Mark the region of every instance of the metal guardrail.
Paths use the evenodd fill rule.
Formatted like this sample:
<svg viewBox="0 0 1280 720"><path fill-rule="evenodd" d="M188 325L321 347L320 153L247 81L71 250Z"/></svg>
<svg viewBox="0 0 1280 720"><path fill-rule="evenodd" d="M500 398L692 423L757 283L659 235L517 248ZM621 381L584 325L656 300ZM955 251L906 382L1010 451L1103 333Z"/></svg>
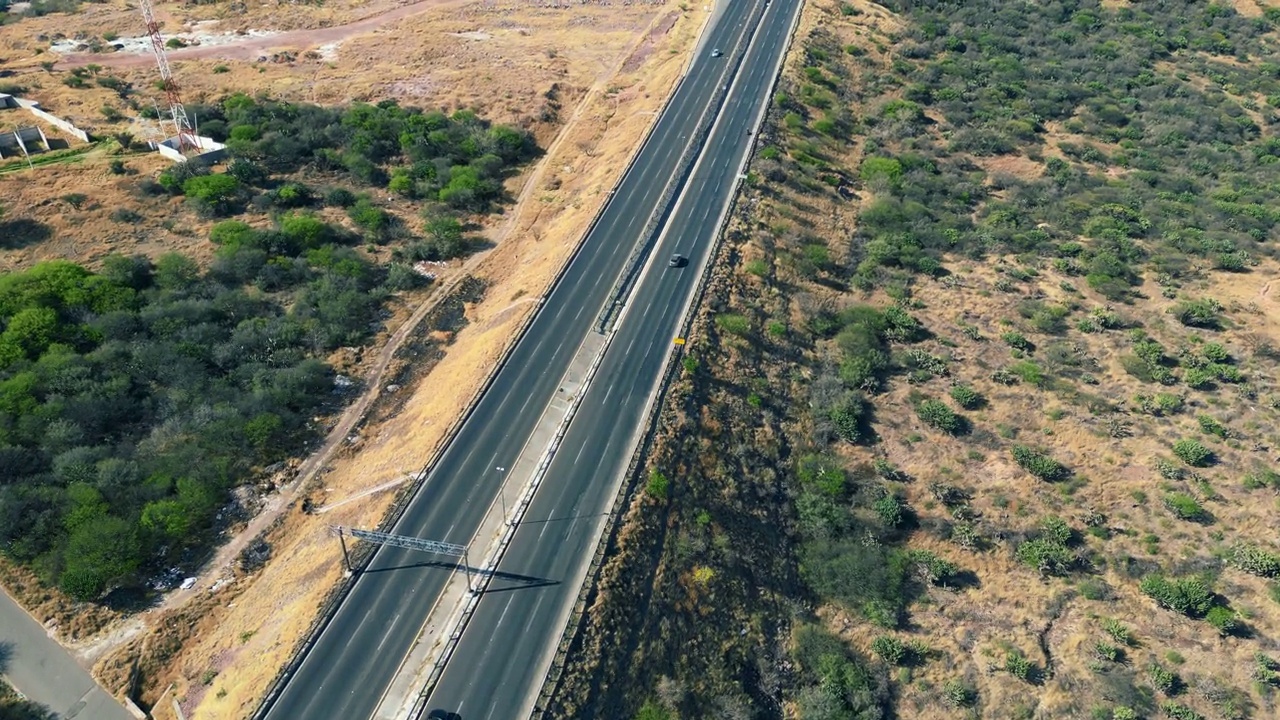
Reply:
<svg viewBox="0 0 1280 720"><path fill-rule="evenodd" d="M659 390L643 421L644 433L629 462L624 481L609 512L605 530L597 543L585 581L581 587L573 609L529 720L544 720L559 689L570 651L585 626L587 606L596 593L605 557L621 529L621 518L633 495L646 457L659 428L658 422L666 395L678 371L683 353L672 349L659 382ZM726 230L721 226L690 300L689 309L681 320L678 337L686 337L698 315L691 310L701 304L712 274L713 261L721 246ZM770 96L776 91L782 64L789 53L804 1L799 0L800 7L796 10L771 88ZM726 219L731 216L740 200L736 186ZM755 153L755 144L743 162L746 166ZM767 114L768 105L766 101L760 120ZM761 123L757 121L756 138ZM739 176L737 186L743 181Z"/></svg>

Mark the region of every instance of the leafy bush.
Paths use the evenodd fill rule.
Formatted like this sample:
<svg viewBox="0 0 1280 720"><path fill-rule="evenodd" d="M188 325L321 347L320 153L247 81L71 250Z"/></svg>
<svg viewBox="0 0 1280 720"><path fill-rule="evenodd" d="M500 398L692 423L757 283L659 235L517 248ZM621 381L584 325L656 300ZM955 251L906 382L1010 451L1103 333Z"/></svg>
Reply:
<svg viewBox="0 0 1280 720"><path fill-rule="evenodd" d="M1020 333L1015 331L1008 331L1001 334L1001 338L1007 345L1016 350L1030 351L1035 348L1028 339Z"/></svg>
<svg viewBox="0 0 1280 720"><path fill-rule="evenodd" d="M1212 363L1228 364L1232 362L1232 357L1225 347L1219 343L1213 342L1204 344L1201 348L1200 351L1201 356Z"/></svg>
<svg viewBox="0 0 1280 720"><path fill-rule="evenodd" d="M1202 431L1225 439L1229 436L1229 430L1221 423L1213 417L1206 415L1198 415L1197 421Z"/></svg>
<svg viewBox="0 0 1280 720"><path fill-rule="evenodd" d="M1214 463L1214 455L1210 450L1197 441L1188 439L1175 441L1173 448L1174 454L1185 463L1193 467L1205 467Z"/></svg>
<svg viewBox="0 0 1280 720"><path fill-rule="evenodd" d="M1063 545L1044 538L1036 538L1025 542L1017 547L1016 556L1019 562L1046 575L1064 575L1075 565L1077 559L1072 551Z"/></svg>
<svg viewBox="0 0 1280 720"><path fill-rule="evenodd" d="M1015 445L1010 451L1013 458L1018 465L1032 475L1042 480L1049 481L1064 479L1070 474L1067 468L1043 452L1021 445Z"/></svg>
<svg viewBox="0 0 1280 720"><path fill-rule="evenodd" d="M862 428L865 421L866 405L864 398L860 394L853 392L846 392L840 402L830 409L830 418L837 435L843 440L853 443L862 439Z"/></svg>
<svg viewBox="0 0 1280 720"><path fill-rule="evenodd" d="M970 686L959 679L950 679L944 683L942 690L944 699L948 705L954 708L971 707L976 701L978 693Z"/></svg>
<svg viewBox="0 0 1280 720"><path fill-rule="evenodd" d="M1158 691L1167 696L1176 696L1181 690L1182 682L1179 676L1158 664L1154 663L1149 667L1149 676L1153 684Z"/></svg>
<svg viewBox="0 0 1280 720"><path fill-rule="evenodd" d="M961 407L965 409L972 410L982 407L986 401L983 395L967 385L956 385L951 388L949 393L953 400Z"/></svg>
<svg viewBox="0 0 1280 720"><path fill-rule="evenodd" d="M873 503L872 509L888 529L898 529L905 521L910 510L898 495L889 492Z"/></svg>
<svg viewBox="0 0 1280 720"><path fill-rule="evenodd" d="M952 411L946 404L934 399L927 399L916 405L916 413L925 424L950 434L956 434L964 428L963 420Z"/></svg>
<svg viewBox="0 0 1280 720"><path fill-rule="evenodd" d="M1174 720L1205 720L1204 716L1187 706L1170 701L1161 705L1161 709L1164 714Z"/></svg>
<svg viewBox="0 0 1280 720"><path fill-rule="evenodd" d="M668 496L669 486L669 480L663 473L656 469L650 471L649 477L646 483L646 494L660 500L666 500Z"/></svg>
<svg viewBox="0 0 1280 720"><path fill-rule="evenodd" d="M1141 581L1140 588L1144 593L1156 600L1159 605L1191 617L1202 618L1214 605L1214 595L1208 584L1203 579L1196 577L1170 579L1158 574L1148 576Z"/></svg>
<svg viewBox="0 0 1280 720"><path fill-rule="evenodd" d="M1210 299L1204 299L1193 301L1184 301L1177 304L1170 311L1178 321L1187 326L1214 329L1220 328L1221 322L1219 315L1222 308L1217 302Z"/></svg>
<svg viewBox="0 0 1280 720"><path fill-rule="evenodd" d="M1209 514L1195 499L1186 493L1174 492L1166 495L1163 501L1164 505L1180 519L1196 522L1202 522L1209 518Z"/></svg>
<svg viewBox="0 0 1280 720"><path fill-rule="evenodd" d="M202 215L220 216L228 214L237 208L244 195L242 186L236 178L226 174L217 174L192 177L185 180L182 184L182 192L195 206Z"/></svg>
<svg viewBox="0 0 1280 720"><path fill-rule="evenodd" d="M1185 401L1180 396L1169 393L1158 393L1153 396L1141 394L1135 396L1134 401L1143 412L1157 417L1174 415L1182 410Z"/></svg>
<svg viewBox="0 0 1280 720"><path fill-rule="evenodd" d="M1130 629L1118 620L1108 618L1103 620L1102 625L1105 632L1115 641L1125 646L1130 646L1134 644Z"/></svg>
<svg viewBox="0 0 1280 720"><path fill-rule="evenodd" d="M887 635L880 635L873 639L871 646L873 652L888 664L893 665L898 665L904 662L908 656L907 646L895 637Z"/></svg>
<svg viewBox="0 0 1280 720"><path fill-rule="evenodd" d="M1241 542L1233 545L1227 558L1228 564L1246 572L1263 577L1274 577L1280 574L1280 554L1273 553L1255 545Z"/></svg>
<svg viewBox="0 0 1280 720"><path fill-rule="evenodd" d="M1020 652L1011 650L1006 653L1005 662L1005 670L1018 679L1030 682L1034 677L1035 665Z"/></svg>
<svg viewBox="0 0 1280 720"><path fill-rule="evenodd" d="M1221 606L1213 606L1206 614L1205 619L1209 624L1218 630L1220 634L1224 636L1233 634L1240 630L1241 626L1238 614L1228 608Z"/></svg>
<svg viewBox="0 0 1280 720"><path fill-rule="evenodd" d="M723 332L732 335L736 335L742 337L749 335L750 331L750 321L744 316L739 314L721 313L716 316L715 321L716 326Z"/></svg>

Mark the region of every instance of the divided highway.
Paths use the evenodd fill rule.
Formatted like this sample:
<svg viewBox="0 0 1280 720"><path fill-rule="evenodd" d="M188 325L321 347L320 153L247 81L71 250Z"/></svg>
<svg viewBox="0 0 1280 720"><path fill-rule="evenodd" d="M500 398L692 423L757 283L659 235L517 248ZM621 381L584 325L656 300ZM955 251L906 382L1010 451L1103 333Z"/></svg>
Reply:
<svg viewBox="0 0 1280 720"><path fill-rule="evenodd" d="M602 216L525 335L393 529L394 533L465 545L470 543L504 478L496 468L512 466L556 389L564 370L603 307L668 179L676 172L680 156L718 88L730 82L728 58L713 61L705 50L694 62ZM264 714L265 720L369 719L450 576L452 567L413 551L381 546L298 669ZM609 364L597 386L607 388L622 371L644 374L627 392L626 415L584 406L577 428L593 423L616 433L595 447L595 436L575 440L572 453L562 446L561 455L572 458L587 443L593 455L621 452L638 419L637 410L659 364L670 328L694 279L688 271L655 290L652 276L644 279L636 297L654 300L653 320L666 330L645 334L639 368L619 368ZM759 14L764 0L721 0L727 4L707 33L702 48L722 48L728 57L740 47ZM557 463L527 518L551 517L547 503L577 484ZM747 97L745 90L738 92L740 108L729 107L742 145L746 108L765 98ZM681 248L696 267L710 240L689 232ZM731 176L710 180L721 193L705 187L708 204L733 188ZM440 692L464 689L449 672ZM600 455L598 477L603 478L614 459ZM638 309L627 314L627 327L633 328L642 317ZM480 606L483 614L506 593L498 593ZM470 635L492 626L479 616ZM773 63L768 61L768 76L755 82L764 88L772 78ZM514 551L503 569L519 563L523 553ZM620 330L613 346L632 343ZM657 252L668 252L687 227ZM778 0L773 4L791 7L799 0ZM546 627L549 644L560 629ZM700 209L706 229L714 223ZM559 593L575 593L577 588L561 587ZM449 665L465 666L467 655ZM526 591L514 595L538 601ZM737 153L726 146L723 157ZM491 717L511 719L500 711Z"/></svg>
<svg viewBox="0 0 1280 720"><path fill-rule="evenodd" d="M638 285L598 371L551 464L546 477L428 703L428 709L457 713L464 720L508 720L527 717L567 621L614 493L617 478L628 466L637 427L643 422L646 402L662 373L666 356L718 231L720 213L736 188L735 179L761 106L766 102L800 0L778 0L765 7L759 33L745 58L720 118L687 185L688 196L676 208L654 261ZM665 260L675 252L689 257L688 268L669 268Z"/></svg>

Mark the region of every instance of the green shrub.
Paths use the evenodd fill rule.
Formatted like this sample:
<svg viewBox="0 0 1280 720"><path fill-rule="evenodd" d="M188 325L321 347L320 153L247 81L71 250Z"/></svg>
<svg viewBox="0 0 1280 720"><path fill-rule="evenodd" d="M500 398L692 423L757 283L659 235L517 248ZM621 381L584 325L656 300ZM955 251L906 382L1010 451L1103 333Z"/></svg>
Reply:
<svg viewBox="0 0 1280 720"><path fill-rule="evenodd" d="M1198 415L1197 421L1202 431L1208 434L1214 435L1224 439L1229 436L1229 431L1224 425L1214 418L1208 415Z"/></svg>
<svg viewBox="0 0 1280 720"><path fill-rule="evenodd" d="M982 407L986 401L983 395L967 385L955 385L950 389L949 393L952 399L961 407L968 410L972 410Z"/></svg>
<svg viewBox="0 0 1280 720"><path fill-rule="evenodd" d="M1270 578L1280 575L1280 555L1251 544L1241 542L1233 545L1227 558L1227 562L1233 567L1258 576Z"/></svg>
<svg viewBox="0 0 1280 720"><path fill-rule="evenodd" d="M1255 668L1253 672L1253 678L1262 685L1280 688L1280 662L1268 656L1261 653L1255 653Z"/></svg>
<svg viewBox="0 0 1280 720"><path fill-rule="evenodd" d="M1033 679L1033 675L1035 667L1031 661L1018 651L1007 651L1005 659L1005 670L1018 679L1029 682Z"/></svg>
<svg viewBox="0 0 1280 720"><path fill-rule="evenodd" d="M1202 299L1200 300L1179 302L1170 311L1178 321L1187 326L1214 329L1220 328L1221 322L1219 315L1222 306L1212 299Z"/></svg>
<svg viewBox="0 0 1280 720"><path fill-rule="evenodd" d="M1167 696L1175 696L1180 692L1182 683L1178 675L1154 662L1149 669L1149 676L1155 688L1161 693Z"/></svg>
<svg viewBox="0 0 1280 720"><path fill-rule="evenodd" d="M1029 361L1022 361L1010 365L1007 370L1009 374L1023 382L1039 387L1043 387L1047 384L1048 380L1040 366L1033 362ZM997 379L994 375L992 379Z"/></svg>
<svg viewBox="0 0 1280 720"><path fill-rule="evenodd" d="M646 493L650 496L660 500L667 500L669 489L669 480L663 473L656 469L652 469L650 473L646 486Z"/></svg>
<svg viewBox="0 0 1280 720"><path fill-rule="evenodd" d="M1118 620L1108 618L1103 620L1102 625L1105 632L1114 640L1126 646L1133 646L1133 640L1130 629Z"/></svg>
<svg viewBox="0 0 1280 720"><path fill-rule="evenodd" d="M1112 662L1119 662L1123 657L1123 651L1115 645L1108 642L1099 640L1095 642L1093 648L1095 656L1100 659Z"/></svg>
<svg viewBox="0 0 1280 720"><path fill-rule="evenodd" d="M944 683L942 690L946 703L953 708L962 708L972 706L977 698L976 690L959 679L950 679Z"/></svg>
<svg viewBox="0 0 1280 720"><path fill-rule="evenodd" d="M1203 617L1214 605L1214 595L1208 584L1199 577L1172 579L1157 574L1148 576L1141 581L1140 588L1144 593L1156 600L1159 605L1194 618Z"/></svg>
<svg viewBox="0 0 1280 720"><path fill-rule="evenodd" d="M918 549L908 550L906 557L908 561L914 568L918 577L930 584L944 584L959 572L959 568L953 563L938 556L930 551Z"/></svg>
<svg viewBox="0 0 1280 720"><path fill-rule="evenodd" d="M1023 542L1017 549L1015 554L1019 562L1045 575L1065 575L1076 564L1077 559L1073 552L1063 544L1042 537Z"/></svg>
<svg viewBox="0 0 1280 720"><path fill-rule="evenodd" d="M1174 442L1173 449L1174 454L1185 463L1193 467L1205 467L1213 464L1214 456L1210 450L1196 440L1185 439Z"/></svg>
<svg viewBox="0 0 1280 720"><path fill-rule="evenodd" d="M1212 388L1215 376L1206 370L1198 368L1189 368L1182 374L1182 381L1189 387L1195 389L1206 390Z"/></svg>
<svg viewBox="0 0 1280 720"><path fill-rule="evenodd" d="M962 418L958 416L943 402L933 399L927 399L916 405L916 413L925 424L949 434L955 434L961 431L964 425Z"/></svg>
<svg viewBox="0 0 1280 720"><path fill-rule="evenodd" d="M1025 336L1018 332L1014 331L1008 331L1001 334L1001 338L1007 345L1016 350L1027 352L1031 351L1035 348Z"/></svg>
<svg viewBox="0 0 1280 720"><path fill-rule="evenodd" d="M1049 481L1064 479L1070 474L1067 468L1044 453L1023 445L1015 445L1010 451L1013 458L1017 464L1030 474L1042 480Z"/></svg>
<svg viewBox="0 0 1280 720"><path fill-rule="evenodd" d="M723 332L741 337L746 337L750 332L750 321L744 316L739 314L721 313L716 316L715 321L716 326Z"/></svg>
<svg viewBox="0 0 1280 720"><path fill-rule="evenodd" d="M1203 522L1209 517L1208 513L1199 503L1196 499L1185 493L1175 492L1166 495L1163 500L1164 506L1181 519L1196 522Z"/></svg>
<svg viewBox="0 0 1280 720"><path fill-rule="evenodd" d="M665 708L655 700L651 699L645 702L635 716L635 720L675 720L674 716Z"/></svg>
<svg viewBox="0 0 1280 720"><path fill-rule="evenodd" d="M1225 347L1219 343L1207 343L1199 349L1201 356L1212 363L1216 363L1227 364L1232 362L1232 357Z"/></svg>
<svg viewBox="0 0 1280 720"><path fill-rule="evenodd" d="M895 494L889 492L873 503L872 509L888 529L898 529L906 519L909 509L902 500Z"/></svg>
<svg viewBox="0 0 1280 720"><path fill-rule="evenodd" d="M1185 401L1180 396L1169 393L1158 393L1153 396L1139 394L1135 396L1134 401L1142 412L1158 417L1174 415L1182 410Z"/></svg>
<svg viewBox="0 0 1280 720"><path fill-rule="evenodd" d="M1238 614L1234 611L1228 608L1221 606L1213 606L1206 615L1205 619L1209 624L1218 630L1220 634L1224 636L1231 635L1240 630L1241 625Z"/></svg>
<svg viewBox="0 0 1280 720"><path fill-rule="evenodd" d="M866 404L862 395L854 392L847 392L843 398L830 411L830 419L837 435L846 442L856 443L862 438L862 428L866 411Z"/></svg>
<svg viewBox="0 0 1280 720"><path fill-rule="evenodd" d="M890 665L898 665L904 662L908 656L908 650L904 643L895 637L887 635L881 635L873 639L871 646L873 652L883 660Z"/></svg>

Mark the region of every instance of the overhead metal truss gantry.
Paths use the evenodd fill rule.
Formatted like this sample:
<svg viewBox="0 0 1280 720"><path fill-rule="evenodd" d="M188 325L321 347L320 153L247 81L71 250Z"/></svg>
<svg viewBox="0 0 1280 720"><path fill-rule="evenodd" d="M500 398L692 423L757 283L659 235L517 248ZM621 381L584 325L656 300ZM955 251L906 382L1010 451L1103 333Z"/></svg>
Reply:
<svg viewBox="0 0 1280 720"><path fill-rule="evenodd" d="M436 555L444 555L461 558L463 568L467 575L470 592L476 592L477 587L473 580L473 572L470 564L467 546L388 533L337 526L332 526L332 530L338 535L342 549L344 562L348 572L354 572L344 537L349 535L353 538L382 545L388 545Z"/></svg>

